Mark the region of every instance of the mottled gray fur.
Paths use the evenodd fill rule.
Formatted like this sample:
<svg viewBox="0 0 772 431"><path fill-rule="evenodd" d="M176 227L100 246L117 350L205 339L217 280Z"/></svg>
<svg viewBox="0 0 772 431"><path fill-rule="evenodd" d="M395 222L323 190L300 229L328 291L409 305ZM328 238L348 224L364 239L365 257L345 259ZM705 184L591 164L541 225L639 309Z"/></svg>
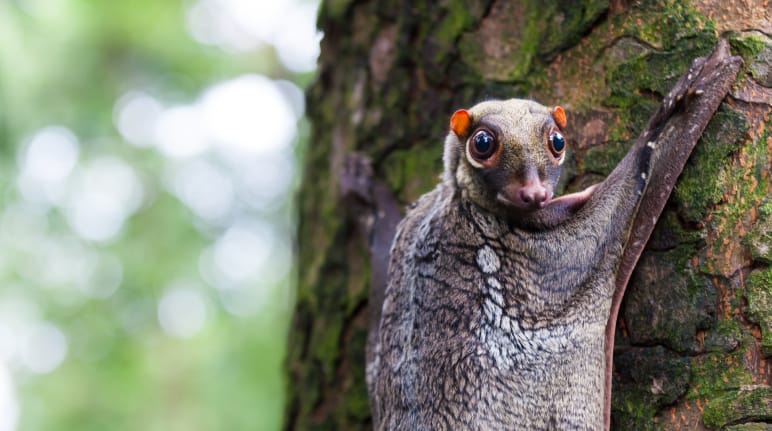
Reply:
<svg viewBox="0 0 772 431"><path fill-rule="evenodd" d="M614 215L628 219L637 201L630 198L644 183L633 178L619 184L615 192L597 195L577 214L557 226L529 229L505 218L475 202L484 191L474 189L472 168L463 153L464 145L452 132L446 141L446 174L443 183L419 200L400 225L391 253L390 279L382 309L381 328L376 359L369 367L379 429L401 430L428 429L600 429L602 422L602 397L595 393L603 388L604 355L603 338L614 282L612 275L623 249L618 239L626 225L613 222ZM533 136L549 120L549 111L533 102L512 100L498 103L500 115L512 118L506 130L521 139ZM536 145L525 139L528 151L547 151L539 138ZM524 105L539 109L520 122Z"/></svg>

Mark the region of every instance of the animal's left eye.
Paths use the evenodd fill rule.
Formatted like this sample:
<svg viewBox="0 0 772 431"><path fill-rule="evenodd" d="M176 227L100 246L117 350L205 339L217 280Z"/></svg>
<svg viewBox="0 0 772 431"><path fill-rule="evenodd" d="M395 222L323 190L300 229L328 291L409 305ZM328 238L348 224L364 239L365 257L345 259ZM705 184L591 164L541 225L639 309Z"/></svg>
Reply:
<svg viewBox="0 0 772 431"><path fill-rule="evenodd" d="M565 149L565 139L561 133L557 131L555 131L550 134L549 139L549 148L552 153L555 157L558 157L564 153Z"/></svg>

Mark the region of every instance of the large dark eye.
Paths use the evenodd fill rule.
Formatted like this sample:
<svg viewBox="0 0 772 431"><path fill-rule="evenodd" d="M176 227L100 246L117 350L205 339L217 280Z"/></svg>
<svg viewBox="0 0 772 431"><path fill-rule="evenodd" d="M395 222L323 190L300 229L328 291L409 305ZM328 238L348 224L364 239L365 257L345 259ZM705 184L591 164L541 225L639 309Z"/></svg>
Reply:
<svg viewBox="0 0 772 431"><path fill-rule="evenodd" d="M475 159L482 160L487 159L493 155L497 148L497 144L493 135L486 130L480 130L472 136L470 147L470 153Z"/></svg>
<svg viewBox="0 0 772 431"><path fill-rule="evenodd" d="M565 139L560 132L555 131L550 134L549 139L549 148L552 153L556 157L562 155L565 150Z"/></svg>

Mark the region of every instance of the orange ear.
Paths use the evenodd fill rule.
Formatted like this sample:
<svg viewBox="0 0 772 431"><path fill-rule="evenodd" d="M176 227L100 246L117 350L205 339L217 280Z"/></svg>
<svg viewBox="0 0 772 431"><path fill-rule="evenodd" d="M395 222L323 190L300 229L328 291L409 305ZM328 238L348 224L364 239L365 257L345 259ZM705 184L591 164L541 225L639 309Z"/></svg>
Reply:
<svg viewBox="0 0 772 431"><path fill-rule="evenodd" d="M565 112L563 108L559 106L555 106L552 110L551 114L555 122L559 128L563 129L566 127L567 121Z"/></svg>
<svg viewBox="0 0 772 431"><path fill-rule="evenodd" d="M461 109L455 112L452 116L450 120L450 128L458 137L462 137L466 135L469 130L468 130L471 123L471 116L468 111Z"/></svg>

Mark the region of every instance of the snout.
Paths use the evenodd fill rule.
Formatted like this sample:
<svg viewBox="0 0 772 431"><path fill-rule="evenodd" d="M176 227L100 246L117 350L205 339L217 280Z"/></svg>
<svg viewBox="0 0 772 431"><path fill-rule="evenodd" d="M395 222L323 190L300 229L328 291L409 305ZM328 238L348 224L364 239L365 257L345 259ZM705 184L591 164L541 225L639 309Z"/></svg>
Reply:
<svg viewBox="0 0 772 431"><path fill-rule="evenodd" d="M540 180L536 179L527 181L525 183L513 182L502 188L497 197L500 202L524 210L535 210L540 209L546 206L551 198L553 193L551 189Z"/></svg>

